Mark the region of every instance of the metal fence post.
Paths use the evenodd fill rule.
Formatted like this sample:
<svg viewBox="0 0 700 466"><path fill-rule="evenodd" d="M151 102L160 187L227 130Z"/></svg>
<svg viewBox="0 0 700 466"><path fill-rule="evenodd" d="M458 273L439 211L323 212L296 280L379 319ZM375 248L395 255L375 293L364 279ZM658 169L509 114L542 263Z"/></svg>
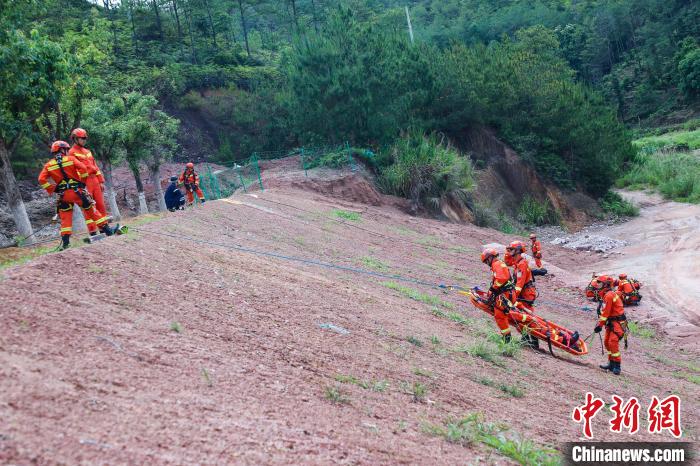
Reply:
<svg viewBox="0 0 700 466"><path fill-rule="evenodd" d="M254 154L254 160L255 166L257 173L260 189L264 192L264 189L261 177L261 174L258 162L257 154L255 152Z"/></svg>

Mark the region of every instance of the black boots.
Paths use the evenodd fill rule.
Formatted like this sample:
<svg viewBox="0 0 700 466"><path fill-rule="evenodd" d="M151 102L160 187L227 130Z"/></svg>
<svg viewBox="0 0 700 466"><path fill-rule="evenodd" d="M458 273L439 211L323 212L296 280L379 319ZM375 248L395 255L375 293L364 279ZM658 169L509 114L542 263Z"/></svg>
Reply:
<svg viewBox="0 0 700 466"><path fill-rule="evenodd" d="M503 334L503 339L505 343L510 343L511 341L511 334L509 333L504 335Z"/></svg>
<svg viewBox="0 0 700 466"><path fill-rule="evenodd" d="M70 234L66 234L61 236L62 242L61 249L64 250L70 247Z"/></svg>
<svg viewBox="0 0 700 466"><path fill-rule="evenodd" d="M116 231L118 231L120 227L118 223L115 227L112 227L107 224L104 225L104 226L100 228L100 231L106 235L106 236L110 236L114 235Z"/></svg>
<svg viewBox="0 0 700 466"><path fill-rule="evenodd" d="M534 349L539 349L539 339L538 339L532 335L525 333L523 333L522 338L523 343L527 344L530 347Z"/></svg>
<svg viewBox="0 0 700 466"><path fill-rule="evenodd" d="M620 375L621 371L621 362L609 361L607 365L600 365L599 367L604 370L608 370L612 372L616 375Z"/></svg>

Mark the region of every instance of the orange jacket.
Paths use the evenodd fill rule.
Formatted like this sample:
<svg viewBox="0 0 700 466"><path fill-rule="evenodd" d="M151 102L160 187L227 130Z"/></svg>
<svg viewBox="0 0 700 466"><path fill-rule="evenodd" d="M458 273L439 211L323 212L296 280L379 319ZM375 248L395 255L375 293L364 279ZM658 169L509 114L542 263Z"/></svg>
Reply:
<svg viewBox="0 0 700 466"><path fill-rule="evenodd" d="M84 147L74 144L69 151L69 155L72 155L79 159L87 168L89 177L96 176L99 183L104 183L105 181L102 172L100 171L92 154L91 151Z"/></svg>
<svg viewBox="0 0 700 466"><path fill-rule="evenodd" d="M624 304L619 291L614 291L610 290L605 294L604 301L604 306L599 319L599 325L601 326L605 325L609 318L624 315Z"/></svg>
<svg viewBox="0 0 700 466"><path fill-rule="evenodd" d="M67 155L62 158L62 168L69 180L65 180L62 172L55 158L48 161L44 166L38 177L39 184L50 194L53 194L59 184L65 181L66 183L70 180L77 182L85 183L88 176L88 168L76 158L70 155ZM53 180L54 184L50 183L49 180Z"/></svg>
<svg viewBox="0 0 700 466"><path fill-rule="evenodd" d="M199 185L199 177L194 170L190 171L187 169L180 175L179 180L180 183L189 184Z"/></svg>
<svg viewBox="0 0 700 466"><path fill-rule="evenodd" d="M618 286L618 290L625 294L630 294L637 290L635 288L628 280L620 280Z"/></svg>
<svg viewBox="0 0 700 466"><path fill-rule="evenodd" d="M528 262L522 255L515 265L515 277L516 281L515 286L516 293L520 296L524 289L530 287L534 288L534 282L531 270L529 266ZM529 297L526 299L530 299Z"/></svg>
<svg viewBox="0 0 700 466"><path fill-rule="evenodd" d="M504 286L506 284L511 281L511 275L509 270L506 264L502 261L498 259L493 259L491 266L493 277L491 287L497 290Z"/></svg>
<svg viewBox="0 0 700 466"><path fill-rule="evenodd" d="M537 258L541 258L542 257L541 250L541 244L539 240L535 240L532 244L532 249L533 257Z"/></svg>

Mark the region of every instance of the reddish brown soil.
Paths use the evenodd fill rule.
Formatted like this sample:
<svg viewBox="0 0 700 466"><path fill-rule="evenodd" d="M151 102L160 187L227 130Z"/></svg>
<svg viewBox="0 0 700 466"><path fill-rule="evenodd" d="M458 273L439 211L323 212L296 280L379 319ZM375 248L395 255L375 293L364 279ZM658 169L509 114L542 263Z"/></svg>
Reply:
<svg viewBox="0 0 700 466"><path fill-rule="evenodd" d="M437 305L444 313L455 312L467 318L467 326L433 314L433 307L381 284L389 280L192 242L185 237L363 268L372 267L433 283L486 284L489 273L478 257L482 244L512 240L495 231L410 217L392 207L368 206L281 187L222 201L209 202L194 210L174 213L136 227L130 234L43 257L0 272L0 463L130 464L199 463L425 464L504 463L512 462L481 443L463 446L426 433L428 426L480 411L488 422L507 424L510 433L556 447L581 437L581 426L571 421L571 412L588 390L610 402L612 394L640 398L644 412L652 395L680 394L686 440L697 442L700 389L686 378L697 377L697 354L675 350L671 338L632 338L623 360L623 376L615 377L596 368L602 361L598 340L593 340L591 354L582 358L523 350L515 359L495 355L497 365L462 351L486 339L496 324L457 295L410 283L399 284L450 303L455 309ZM542 300L541 315L588 335L595 323L591 313L557 305L586 304L558 275L538 280ZM545 252L548 262L572 274L591 258L587 254L549 247ZM628 434L613 434L607 429L608 411L594 419L594 434L598 440L628 440ZM389 383L383 393L334 379L340 375ZM424 401L415 401L404 387L419 381L428 388ZM339 208L362 214L359 221L336 222L332 211ZM523 398L511 398L497 384L517 385L524 390ZM332 403L325 394L335 387L348 402ZM644 433L632 438L670 441L670 435ZM318 326L326 322L350 330L346 336ZM409 336L420 340L422 347L407 342ZM182 332L170 329L176 321Z"/></svg>

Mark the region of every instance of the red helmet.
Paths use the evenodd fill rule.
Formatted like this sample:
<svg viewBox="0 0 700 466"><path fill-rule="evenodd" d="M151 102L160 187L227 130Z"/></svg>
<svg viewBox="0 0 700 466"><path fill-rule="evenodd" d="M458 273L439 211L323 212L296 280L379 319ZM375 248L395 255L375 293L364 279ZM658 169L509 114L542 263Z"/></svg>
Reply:
<svg viewBox="0 0 700 466"><path fill-rule="evenodd" d="M194 164L191 162L190 162L186 164L186 168L194 168Z"/></svg>
<svg viewBox="0 0 700 466"><path fill-rule="evenodd" d="M509 246L506 249L511 251L511 254L516 255L521 254L527 251L526 245L521 241L518 240L511 242Z"/></svg>
<svg viewBox="0 0 700 466"><path fill-rule="evenodd" d="M530 239L536 239L537 237L535 233L531 233L529 236Z"/></svg>
<svg viewBox="0 0 700 466"><path fill-rule="evenodd" d="M499 253L495 249L491 248L484 250L481 254L481 260L484 264L485 263L487 262L489 258L493 258L497 257Z"/></svg>
<svg viewBox="0 0 700 466"><path fill-rule="evenodd" d="M624 280L627 279L627 275L626 273L622 273L618 275L620 280Z"/></svg>
<svg viewBox="0 0 700 466"><path fill-rule="evenodd" d="M615 281L612 277L604 275L600 275L602 276L597 277L598 289L602 289L611 288L615 285Z"/></svg>
<svg viewBox="0 0 700 466"><path fill-rule="evenodd" d="M51 153L54 154L58 152L64 152L70 149L70 145L66 142L61 140L56 140L58 141L53 142L51 146Z"/></svg>
<svg viewBox="0 0 700 466"><path fill-rule="evenodd" d="M75 128L71 133L71 137L74 138L87 138L88 136L87 131L81 128Z"/></svg>

